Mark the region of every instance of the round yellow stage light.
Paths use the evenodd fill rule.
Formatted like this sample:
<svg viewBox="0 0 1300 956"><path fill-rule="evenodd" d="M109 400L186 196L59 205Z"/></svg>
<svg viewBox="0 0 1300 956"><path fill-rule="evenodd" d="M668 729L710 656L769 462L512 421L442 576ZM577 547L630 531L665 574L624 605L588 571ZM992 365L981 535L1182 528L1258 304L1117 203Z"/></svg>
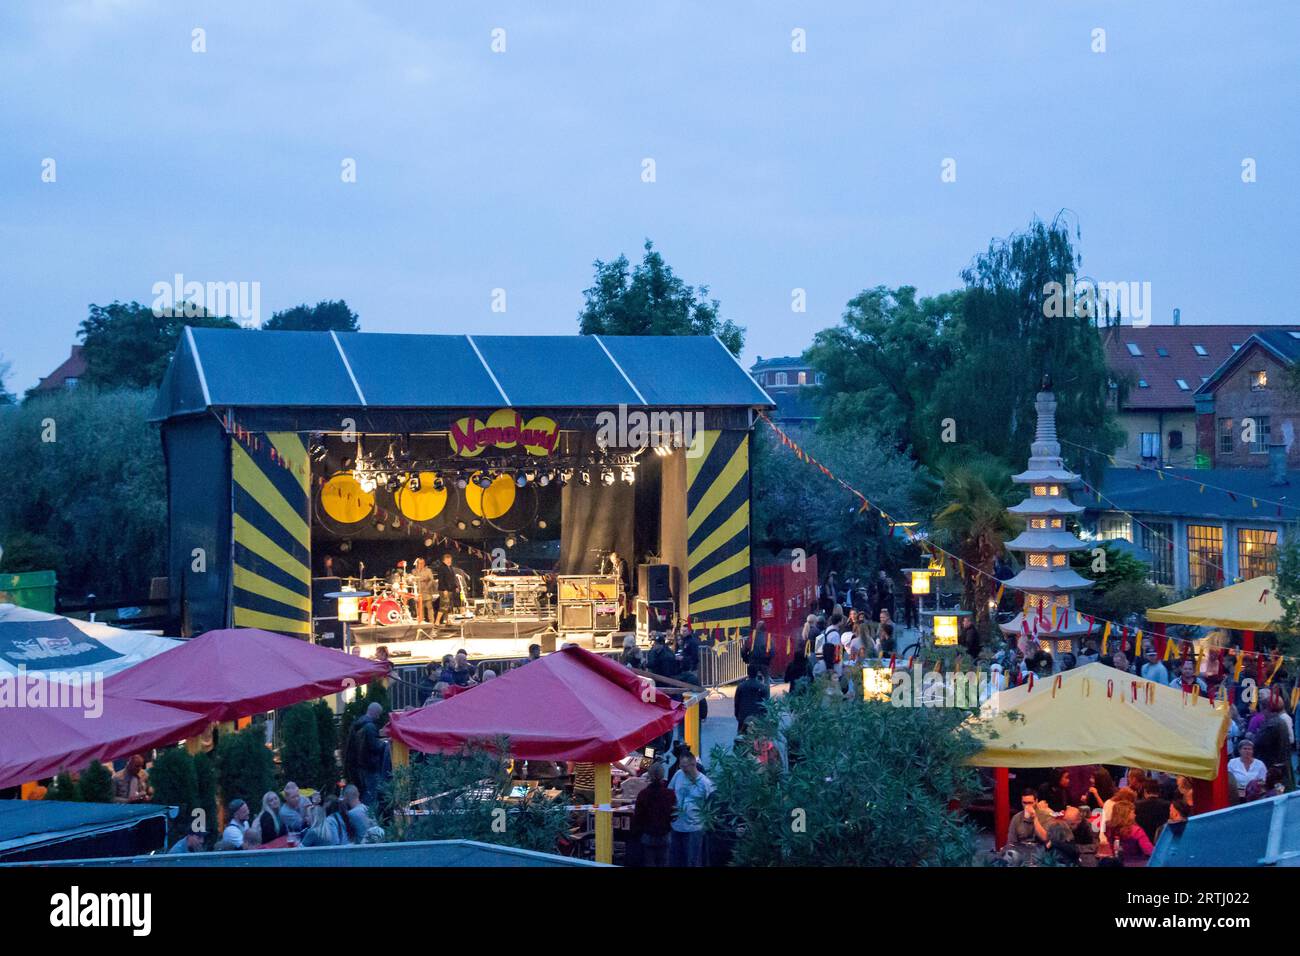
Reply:
<svg viewBox="0 0 1300 956"><path fill-rule="evenodd" d="M444 510L448 496L445 486L437 491L434 487L435 472L420 472L419 477L419 491L411 491L409 484L404 484L395 494L395 501L400 511L410 520L420 522L431 520Z"/></svg>
<svg viewBox="0 0 1300 956"><path fill-rule="evenodd" d="M507 513L513 505L516 497L516 486L514 481L509 475L499 475L487 489L480 488L474 479L481 473L475 472L465 490L467 505L475 515L491 520L498 518Z"/></svg>
<svg viewBox="0 0 1300 956"><path fill-rule="evenodd" d="M373 493L363 491L356 479L349 473L339 473L330 478L321 489L320 496L321 505L327 515L335 521L344 524L352 524L362 521L374 511L375 501Z"/></svg>

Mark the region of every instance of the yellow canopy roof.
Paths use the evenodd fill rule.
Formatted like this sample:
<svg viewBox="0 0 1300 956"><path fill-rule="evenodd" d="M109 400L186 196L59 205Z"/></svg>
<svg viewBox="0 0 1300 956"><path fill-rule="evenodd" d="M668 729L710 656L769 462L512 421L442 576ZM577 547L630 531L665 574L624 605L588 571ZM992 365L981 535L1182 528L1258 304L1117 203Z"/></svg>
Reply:
<svg viewBox="0 0 1300 956"><path fill-rule="evenodd" d="M1146 681L1096 662L1050 678L993 694L983 706L980 715L964 724L984 746L968 763L980 766L1028 768L1073 766L1100 763L1140 767L1212 780L1218 773L1219 757L1228 728L1228 708L1204 698L1195 698L1169 686Z"/></svg>
<svg viewBox="0 0 1300 956"><path fill-rule="evenodd" d="M1276 584L1272 577L1262 576L1244 582L1196 596L1158 609L1147 610L1146 617L1148 621L1269 632L1284 613L1276 595Z"/></svg>

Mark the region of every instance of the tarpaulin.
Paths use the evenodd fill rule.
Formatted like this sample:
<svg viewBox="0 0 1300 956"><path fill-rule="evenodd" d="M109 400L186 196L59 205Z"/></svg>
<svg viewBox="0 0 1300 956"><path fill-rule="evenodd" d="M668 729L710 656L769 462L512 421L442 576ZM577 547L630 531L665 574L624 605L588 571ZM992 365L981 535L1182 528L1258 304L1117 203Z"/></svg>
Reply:
<svg viewBox="0 0 1300 956"><path fill-rule="evenodd" d="M142 632L123 630L99 623L71 619L10 604L0 604L0 678L13 675L22 670L29 672L93 673L107 677L177 646L179 641Z"/></svg>
<svg viewBox="0 0 1300 956"><path fill-rule="evenodd" d="M1206 593L1157 609L1147 610L1146 615L1147 621L1254 631L1271 631L1284 614L1283 609L1276 595L1276 583L1272 577L1262 576L1241 583Z"/></svg>

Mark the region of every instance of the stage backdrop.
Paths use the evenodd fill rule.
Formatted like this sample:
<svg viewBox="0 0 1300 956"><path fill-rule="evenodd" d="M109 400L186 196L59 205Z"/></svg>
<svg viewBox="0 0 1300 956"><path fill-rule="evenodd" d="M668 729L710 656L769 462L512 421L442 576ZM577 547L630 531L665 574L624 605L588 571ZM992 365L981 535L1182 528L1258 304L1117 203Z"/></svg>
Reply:
<svg viewBox="0 0 1300 956"><path fill-rule="evenodd" d="M687 551L688 607L693 626L713 628L749 628L751 622L749 472L749 434L741 430L704 431L702 454L686 456Z"/></svg>
<svg viewBox="0 0 1300 956"><path fill-rule="evenodd" d="M310 499L307 454L301 438L293 432L271 432L244 442L231 438L233 529L232 622L235 627L253 627L295 635L310 635Z"/></svg>

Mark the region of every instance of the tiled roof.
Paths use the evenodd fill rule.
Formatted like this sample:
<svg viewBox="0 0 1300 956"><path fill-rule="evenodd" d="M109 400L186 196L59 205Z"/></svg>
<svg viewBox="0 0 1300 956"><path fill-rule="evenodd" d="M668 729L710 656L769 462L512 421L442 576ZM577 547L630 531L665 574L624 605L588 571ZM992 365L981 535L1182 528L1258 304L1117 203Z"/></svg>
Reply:
<svg viewBox="0 0 1300 956"><path fill-rule="evenodd" d="M82 345L73 345L69 358L65 360L49 375L41 378L34 391L48 391L64 388L66 381L70 378L78 378L85 374L86 366Z"/></svg>
<svg viewBox="0 0 1300 956"><path fill-rule="evenodd" d="M1237 360L1239 356L1244 358L1254 345L1265 349L1286 366L1293 365L1300 357L1300 331L1290 331L1283 329L1270 328L1253 334L1238 351L1224 361L1197 390L1204 394L1212 393L1219 383L1234 369L1240 364Z"/></svg>
<svg viewBox="0 0 1300 956"><path fill-rule="evenodd" d="M1129 391L1123 409L1128 410L1155 409L1184 409L1190 411L1194 408L1193 394L1235 351L1232 345L1243 345L1252 334L1263 331L1282 333L1297 326L1225 325L1152 325L1140 328L1125 325L1101 329L1104 356L1113 376L1128 378ZM1198 354L1197 345L1204 351L1205 355ZM1179 385L1180 378L1187 388Z"/></svg>

